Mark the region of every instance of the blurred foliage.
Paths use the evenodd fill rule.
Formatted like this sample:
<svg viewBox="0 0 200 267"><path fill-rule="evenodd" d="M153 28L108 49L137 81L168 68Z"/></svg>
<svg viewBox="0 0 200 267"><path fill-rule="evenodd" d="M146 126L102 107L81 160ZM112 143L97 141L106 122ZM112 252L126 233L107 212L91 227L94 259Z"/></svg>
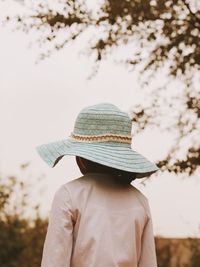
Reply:
<svg viewBox="0 0 200 267"><path fill-rule="evenodd" d="M36 267L40 266L43 245L46 232L47 224L47 219L41 219L39 215L39 206L35 206L33 209L32 214L35 214L32 219L26 217L25 214L26 210L30 208L27 201L28 195L28 189L24 182L20 181L14 176L9 177L4 179L0 178L0 266L13 267Z"/></svg>
<svg viewBox="0 0 200 267"><path fill-rule="evenodd" d="M200 243L198 239L192 239L191 237L190 241L189 248L192 252L191 260L190 263L190 267L198 267L200 262Z"/></svg>
<svg viewBox="0 0 200 267"><path fill-rule="evenodd" d="M162 245L161 239L156 238L155 240L156 246L156 253L157 257L158 267L171 267L170 264L170 260L172 256L170 250L170 244L168 241L166 245L164 241Z"/></svg>
<svg viewBox="0 0 200 267"><path fill-rule="evenodd" d="M91 32L91 38L88 44L88 50L95 60L98 69L99 63L110 55L116 48L132 46L132 54L119 63L129 65L133 69L140 67L141 90L145 90L148 97L147 103L143 102L134 107L131 115L137 132L148 126L157 126L163 131L173 132L175 136L174 143L165 158L157 163L162 169L177 173L186 173L190 175L196 171L200 163L200 93L199 86L200 54L200 0L106 0L93 3L93 8L89 8L88 1L78 0L36 1L30 0L24 2L28 12L13 18L7 17L7 21L15 21L18 29L28 32L32 30L39 33L38 41L40 46L45 48L41 55L41 60L64 47L70 42L75 40L84 33ZM155 78L159 78L162 69L166 70L167 81L162 85L150 90L150 82ZM180 87L175 94L171 91L170 82L176 80L181 81ZM179 155L183 148L186 150L182 153L185 157ZM169 122L167 117L172 118Z"/></svg>
<svg viewBox="0 0 200 267"><path fill-rule="evenodd" d="M198 238L166 238L156 237L155 242L156 240L156 251L157 255L158 267L199 267L200 259L200 239Z"/></svg>

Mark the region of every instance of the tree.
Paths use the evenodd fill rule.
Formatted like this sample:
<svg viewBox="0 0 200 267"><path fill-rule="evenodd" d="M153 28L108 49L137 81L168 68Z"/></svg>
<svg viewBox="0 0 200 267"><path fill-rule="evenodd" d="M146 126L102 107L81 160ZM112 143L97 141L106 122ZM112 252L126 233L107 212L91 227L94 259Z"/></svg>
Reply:
<svg viewBox="0 0 200 267"><path fill-rule="evenodd" d="M47 226L48 222L47 218L42 219L39 214L39 207L37 204L33 209L28 204L27 200L29 192L27 184L21 181L15 176L3 177L5 178L0 177L0 266L15 267L21 266L22 267L36 267L40 266L42 254L42 250L46 233ZM32 219L26 217L25 214L28 208L32 210L35 215Z"/></svg>
<svg viewBox="0 0 200 267"><path fill-rule="evenodd" d="M196 171L200 163L200 91L197 85L200 67L200 5L198 0L105 0L90 10L86 1L78 0L58 0L51 5L44 1L40 1L34 4L32 0L31 12L24 15L14 17L19 27L26 32L34 29L40 33L39 44L51 44L51 49L40 55L42 59L63 48L68 42L76 40L80 35L87 31L91 31L90 53L95 55L95 62L97 66L104 59L110 55L115 48L132 44L135 48L132 54L122 62L134 68L141 67L140 74L144 78L141 82L141 87L149 94L148 103L140 104L134 108L132 115L133 122L137 122L137 132L148 126L165 126L163 130L175 131L176 139L174 144L165 159L161 160L157 163L162 169L178 173L186 173L190 175ZM167 81L163 86L150 90L150 83L162 69L166 69ZM181 82L179 91L172 95L171 88L168 84L175 80ZM171 121L163 123L163 119L166 119L166 113L171 115ZM185 157L181 158L178 154L184 148ZM60 36L66 36L63 40Z"/></svg>

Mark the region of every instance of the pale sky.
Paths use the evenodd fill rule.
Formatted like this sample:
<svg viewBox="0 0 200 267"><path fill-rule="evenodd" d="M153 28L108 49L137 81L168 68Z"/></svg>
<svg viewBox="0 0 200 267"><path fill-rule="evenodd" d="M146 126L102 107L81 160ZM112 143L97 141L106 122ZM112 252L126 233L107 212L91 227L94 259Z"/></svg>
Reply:
<svg viewBox="0 0 200 267"><path fill-rule="evenodd" d="M30 40L34 40L34 36L12 31L5 27L0 29L1 33L0 52L0 123L1 127L0 150L0 174L5 175L18 174L32 184L31 191L31 199L41 204L42 212L47 215L50 207L53 196L58 187L70 180L80 176L73 157L66 157L53 169L47 166L36 153L35 146L40 144L62 139L70 134L73 129L74 122L78 113L83 107L103 102L110 102L118 106L124 111L128 111L137 103L144 101L144 96L140 91L137 72L131 72L122 66L114 64L111 60L104 61L97 75L91 80L87 79L93 68L93 59L79 53L84 49L82 40L74 43L42 62L34 64L39 53L37 46L29 47ZM192 178L186 179L170 174L160 174L149 181L145 187L141 183L143 179L134 181L134 185L138 188L148 197L152 213L155 235L182 237L191 236L200 236L200 210L197 205L200 201L200 175L198 171ZM172 136L157 129L145 131L139 135L135 136L133 142L133 148L153 161L164 158L174 140ZM20 5L11 1L0 3L0 15L4 15L6 11L20 10ZM30 168L21 172L19 165L26 162L31 162ZM155 83L162 83L165 78L161 74ZM40 182L36 179L45 174L45 179Z"/></svg>

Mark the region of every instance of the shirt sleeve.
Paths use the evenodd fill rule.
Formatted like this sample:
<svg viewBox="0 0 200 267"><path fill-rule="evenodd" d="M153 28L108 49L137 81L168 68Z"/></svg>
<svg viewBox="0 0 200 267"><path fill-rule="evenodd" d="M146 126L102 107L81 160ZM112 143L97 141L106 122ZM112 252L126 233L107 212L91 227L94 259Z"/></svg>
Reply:
<svg viewBox="0 0 200 267"><path fill-rule="evenodd" d="M143 231L141 245L141 251L140 258L139 262L138 267L157 267L157 261L156 254L155 241L153 231L153 226L151 214L148 202L147 201L148 217L148 218Z"/></svg>
<svg viewBox="0 0 200 267"><path fill-rule="evenodd" d="M71 200L69 194L67 190L63 185L57 191L54 196L50 212L49 218L49 222L46 236L44 244L42 258L41 267L70 267L71 256L73 243L73 221Z"/></svg>

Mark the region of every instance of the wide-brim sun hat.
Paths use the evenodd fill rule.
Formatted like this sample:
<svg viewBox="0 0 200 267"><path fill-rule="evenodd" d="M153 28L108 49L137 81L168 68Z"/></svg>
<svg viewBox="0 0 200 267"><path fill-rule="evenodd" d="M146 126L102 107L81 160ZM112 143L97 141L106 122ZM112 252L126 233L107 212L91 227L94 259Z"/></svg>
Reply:
<svg viewBox="0 0 200 267"><path fill-rule="evenodd" d="M139 153L131 148L132 141L132 122L128 114L122 111L114 105L109 103L103 103L87 107L81 110L77 117L73 131L69 137L64 138L61 140L41 145L36 148L39 154L42 158L49 166L54 167L64 155L69 155L78 156L103 165L124 171L136 173L136 178L142 178L150 175L159 169L155 164Z"/></svg>

